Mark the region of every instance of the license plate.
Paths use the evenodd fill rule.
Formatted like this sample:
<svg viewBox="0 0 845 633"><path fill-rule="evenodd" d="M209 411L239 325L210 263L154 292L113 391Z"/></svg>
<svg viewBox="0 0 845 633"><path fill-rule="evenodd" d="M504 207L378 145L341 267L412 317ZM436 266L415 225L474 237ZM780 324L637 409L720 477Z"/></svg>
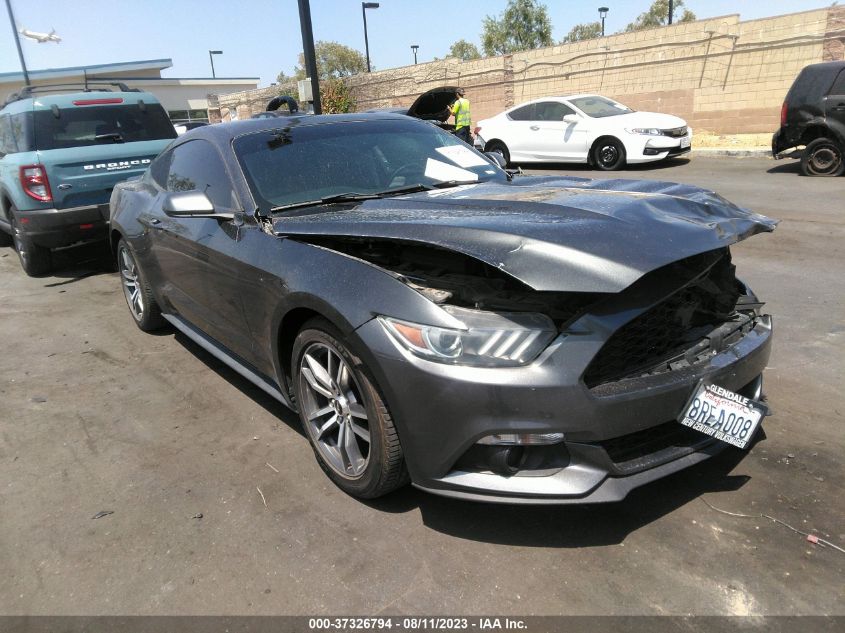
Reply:
<svg viewBox="0 0 845 633"><path fill-rule="evenodd" d="M768 412L767 407L763 404L713 384L701 383L678 419L684 425L709 436L742 449L746 448L756 433L762 419Z"/></svg>
<svg viewBox="0 0 845 633"><path fill-rule="evenodd" d="M680 147L682 148L686 148L690 147L690 138L691 137L687 136L680 139Z"/></svg>

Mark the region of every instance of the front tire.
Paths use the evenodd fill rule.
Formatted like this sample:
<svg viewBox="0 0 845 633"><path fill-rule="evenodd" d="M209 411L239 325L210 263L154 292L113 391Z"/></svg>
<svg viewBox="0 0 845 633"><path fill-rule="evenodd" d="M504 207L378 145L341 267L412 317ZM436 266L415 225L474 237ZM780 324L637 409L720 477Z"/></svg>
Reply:
<svg viewBox="0 0 845 633"><path fill-rule="evenodd" d="M504 142L498 141L491 141L485 146L484 151L487 152L495 152L501 154L505 162L505 166L510 165L510 155L509 151L507 147Z"/></svg>
<svg viewBox="0 0 845 633"><path fill-rule="evenodd" d="M28 276L35 277L44 275L52 269L52 258L50 249L35 244L30 236L23 231L17 217L18 210L13 205L9 211L10 220L13 232L12 237L14 247L18 255L22 269Z"/></svg>
<svg viewBox="0 0 845 633"><path fill-rule="evenodd" d="M827 138L818 138L807 144L801 159L801 173L806 176L816 176L833 177L842 175L845 171L845 160L843 160L843 149L834 141Z"/></svg>
<svg viewBox="0 0 845 633"><path fill-rule="evenodd" d="M160 329L166 325L160 309L153 296L151 288L135 259L126 241L122 237L117 244L117 265L125 298L131 314L137 326L143 331L147 332Z"/></svg>
<svg viewBox="0 0 845 633"><path fill-rule="evenodd" d="M346 493L359 498L374 498L382 496L406 484L409 480L399 439L391 416L374 380L361 359L353 353L338 330L324 319L316 318L306 323L294 341L292 359L293 384L301 422L320 465L332 481Z"/></svg>
<svg viewBox="0 0 845 633"><path fill-rule="evenodd" d="M598 140L593 147L592 154L593 163L599 170L606 171L614 171L622 169L626 163L626 154L624 146L618 139L611 137L607 137Z"/></svg>

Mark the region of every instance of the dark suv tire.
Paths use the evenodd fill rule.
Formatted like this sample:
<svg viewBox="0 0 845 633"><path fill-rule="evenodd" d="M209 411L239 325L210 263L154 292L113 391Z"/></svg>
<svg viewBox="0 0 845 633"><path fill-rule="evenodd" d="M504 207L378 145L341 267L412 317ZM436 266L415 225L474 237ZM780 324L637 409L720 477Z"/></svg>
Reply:
<svg viewBox="0 0 845 633"><path fill-rule="evenodd" d="M18 254L22 269L29 276L35 277L44 275L52 269L52 258L50 249L38 245L33 242L31 237L22 230L17 218L17 210L13 205L9 211L13 235L14 247Z"/></svg>
<svg viewBox="0 0 845 633"><path fill-rule="evenodd" d="M845 160L843 160L843 148L835 141L828 138L819 138L812 141L806 146L801 159L801 173L806 176L820 176L833 177L842 175L845 171Z"/></svg>

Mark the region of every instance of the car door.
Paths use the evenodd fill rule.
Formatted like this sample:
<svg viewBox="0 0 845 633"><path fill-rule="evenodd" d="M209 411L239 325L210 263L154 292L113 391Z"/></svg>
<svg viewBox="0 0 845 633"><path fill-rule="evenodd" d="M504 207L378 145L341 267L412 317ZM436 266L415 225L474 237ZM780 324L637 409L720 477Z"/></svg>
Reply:
<svg viewBox="0 0 845 633"><path fill-rule="evenodd" d="M243 216L235 195L230 175L216 147L204 139L195 139L179 145L172 149L164 183L155 217L150 222L153 255L158 264L162 283L162 292L180 315L192 324L244 359L249 359L251 347L239 286L240 266L237 254L243 226ZM236 214L233 220L184 216L178 217L168 216L160 210L162 198L171 192L204 191L218 212Z"/></svg>
<svg viewBox="0 0 845 633"><path fill-rule="evenodd" d="M528 104L511 111L505 115L506 122L501 127L500 139L507 145L512 160L516 162L520 160L532 160L534 155L533 145L536 140L536 133L530 128L534 123L534 104Z"/></svg>
<svg viewBox="0 0 845 633"><path fill-rule="evenodd" d="M845 127L845 68L839 72L839 73L829 91L828 95L825 99L825 113L827 118L832 122L836 122Z"/></svg>
<svg viewBox="0 0 845 633"><path fill-rule="evenodd" d="M558 160L570 162L585 162L587 158L587 129L588 123L580 116L576 122L564 122L564 116L577 116L574 110L563 103L556 101L546 101L535 104L534 120L530 128L535 134L536 140L534 144L537 158L541 160Z"/></svg>

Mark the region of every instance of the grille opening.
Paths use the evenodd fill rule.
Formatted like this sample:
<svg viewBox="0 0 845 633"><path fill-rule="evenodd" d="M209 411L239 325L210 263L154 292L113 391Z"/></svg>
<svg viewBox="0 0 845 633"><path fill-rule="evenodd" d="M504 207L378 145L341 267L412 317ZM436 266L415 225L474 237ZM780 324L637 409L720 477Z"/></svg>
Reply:
<svg viewBox="0 0 845 633"><path fill-rule="evenodd" d="M643 373L693 348L720 326L733 319L751 320L736 313L736 305L741 292L728 249L696 255L654 272L654 275L676 275L682 285L679 290L617 330L607 341L585 371L583 381L589 388Z"/></svg>

